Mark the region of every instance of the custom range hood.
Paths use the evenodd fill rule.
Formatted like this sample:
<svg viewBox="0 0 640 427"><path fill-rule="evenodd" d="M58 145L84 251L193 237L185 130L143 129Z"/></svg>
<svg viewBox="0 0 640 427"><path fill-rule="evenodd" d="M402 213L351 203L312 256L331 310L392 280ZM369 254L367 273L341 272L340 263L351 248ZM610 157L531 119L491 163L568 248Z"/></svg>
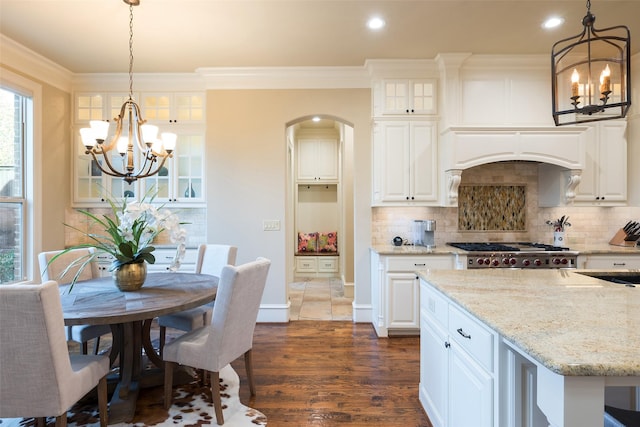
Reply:
<svg viewBox="0 0 640 427"><path fill-rule="evenodd" d="M584 169L588 127L510 127L506 126L492 127L476 127L463 126L446 128L440 135L438 149L440 170L444 172L444 176L441 180L441 201L443 206L458 206L458 189L463 171L472 167L490 163L509 161L531 161L554 165L566 170L568 178L564 188L566 200L570 202L575 198L575 190L580 181L583 167Z"/></svg>

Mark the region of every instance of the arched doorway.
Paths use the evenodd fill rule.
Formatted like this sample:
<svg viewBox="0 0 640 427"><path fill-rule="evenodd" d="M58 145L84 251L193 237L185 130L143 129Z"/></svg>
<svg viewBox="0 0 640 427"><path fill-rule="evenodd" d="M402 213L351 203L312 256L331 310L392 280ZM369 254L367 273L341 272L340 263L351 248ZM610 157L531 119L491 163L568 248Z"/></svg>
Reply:
<svg viewBox="0 0 640 427"><path fill-rule="evenodd" d="M352 320L352 312L354 264L353 257L353 125L341 118L324 114L299 117L286 124L286 140L288 153L286 231L286 260L287 295L290 305L290 319L329 320Z"/></svg>

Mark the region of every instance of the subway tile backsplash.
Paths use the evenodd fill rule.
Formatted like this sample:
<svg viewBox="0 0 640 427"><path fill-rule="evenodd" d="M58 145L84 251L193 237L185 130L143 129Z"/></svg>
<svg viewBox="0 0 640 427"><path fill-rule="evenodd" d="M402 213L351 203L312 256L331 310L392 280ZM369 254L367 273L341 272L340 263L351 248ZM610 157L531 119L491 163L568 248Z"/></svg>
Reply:
<svg viewBox="0 0 640 427"><path fill-rule="evenodd" d="M465 215L459 209L469 208L461 197L459 207L372 207L372 244L379 245L390 244L395 235L411 240L411 222L416 219L436 219L436 245L443 245L449 241L531 241L551 244L553 240L553 228L545 223L568 214L572 226L566 230L567 246L608 243L617 230L630 220L640 220L640 207L593 207L571 206L552 208L538 208L538 164L533 162L501 162L471 168L463 172L460 187L464 190L479 186L486 187L480 194L481 202L474 205L474 210L481 210L465 220ZM503 204L504 212L512 212L515 206L523 207L524 211L524 218L517 221L520 226L524 220L524 228L520 230L506 219L495 230L483 229L481 221L472 217L480 218L487 215L495 215L490 208L488 199L492 193L503 194L498 197L508 197L508 191L501 192L506 187L518 187L514 190L513 197L520 198L524 189L524 200L515 200L513 206L506 204L506 200L500 200L497 204ZM487 212L482 212L484 205Z"/></svg>

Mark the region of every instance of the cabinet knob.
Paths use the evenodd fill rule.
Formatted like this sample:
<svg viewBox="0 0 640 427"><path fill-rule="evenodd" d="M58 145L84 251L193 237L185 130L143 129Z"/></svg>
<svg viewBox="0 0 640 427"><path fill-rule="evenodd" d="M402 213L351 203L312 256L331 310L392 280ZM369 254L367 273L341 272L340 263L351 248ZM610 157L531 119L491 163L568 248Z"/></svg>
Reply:
<svg viewBox="0 0 640 427"><path fill-rule="evenodd" d="M406 200L409 200L410 199L408 195L406 198Z"/></svg>
<svg viewBox="0 0 640 427"><path fill-rule="evenodd" d="M444 344L445 348L450 348L451 344L447 341L446 340Z"/></svg>

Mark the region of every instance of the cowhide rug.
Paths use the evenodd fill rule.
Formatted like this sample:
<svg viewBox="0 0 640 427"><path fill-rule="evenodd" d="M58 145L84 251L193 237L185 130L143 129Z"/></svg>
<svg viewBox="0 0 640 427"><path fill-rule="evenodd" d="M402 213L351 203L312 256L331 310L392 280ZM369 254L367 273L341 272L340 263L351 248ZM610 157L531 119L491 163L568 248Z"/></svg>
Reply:
<svg viewBox="0 0 640 427"><path fill-rule="evenodd" d="M136 415L132 423L121 423L111 425L117 427L144 427L148 426L161 427L217 425L213 405L210 401L210 390L205 386L201 386L197 381L174 389L173 405L168 411L163 408L163 391L162 387L141 390L138 399ZM220 372L221 386L221 394L225 427L251 427L267 425L267 418L257 410L242 405L238 397L239 387L239 377L229 364ZM99 426L99 421L96 401L86 402L81 402L70 409L68 415L68 427L86 426L90 427ZM35 427L35 419L0 419L0 427ZM53 425L55 418L48 418L48 424Z"/></svg>

